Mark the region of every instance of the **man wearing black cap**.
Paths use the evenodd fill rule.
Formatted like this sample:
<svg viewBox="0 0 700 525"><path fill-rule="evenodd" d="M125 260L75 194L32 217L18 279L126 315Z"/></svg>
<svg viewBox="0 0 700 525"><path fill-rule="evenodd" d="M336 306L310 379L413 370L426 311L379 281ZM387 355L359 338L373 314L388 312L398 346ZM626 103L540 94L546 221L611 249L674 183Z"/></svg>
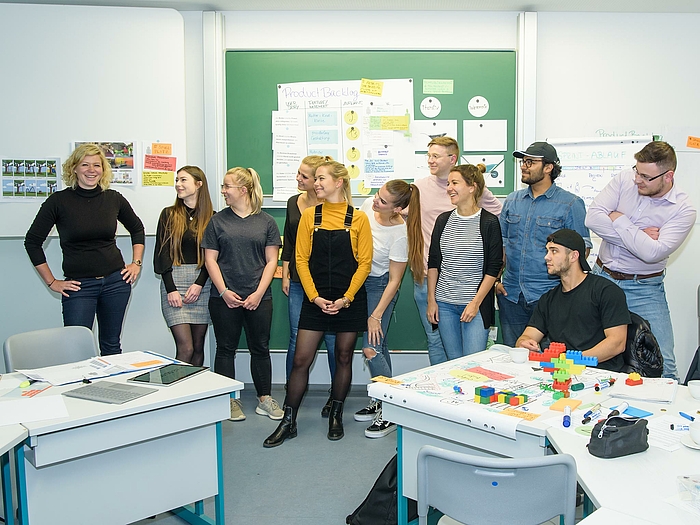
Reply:
<svg viewBox="0 0 700 525"><path fill-rule="evenodd" d="M586 248L582 236L570 229L561 229L547 237L545 261L548 274L560 277L561 283L541 297L524 332L516 342L517 346L539 351L539 344L546 336L549 341L565 343L567 350L581 350L585 356L597 356L600 368L619 372L624 365L622 354L625 348L627 333L627 326L631 321L623 290L607 279L587 273L590 268L584 257Z"/></svg>
<svg viewBox="0 0 700 525"><path fill-rule="evenodd" d="M529 187L511 193L506 199L500 218L506 260L501 282L496 282L496 288L503 341L507 346L514 346L516 340L523 332L541 296L559 283L559 278L549 274L541 255L544 251L548 235L562 228L569 228L578 232L583 238L588 248L592 247L588 230L585 225L585 207L581 198L557 186L553 182L561 172L558 155L555 148L546 142L535 142L524 151L514 151L513 156L520 159L521 181Z"/></svg>

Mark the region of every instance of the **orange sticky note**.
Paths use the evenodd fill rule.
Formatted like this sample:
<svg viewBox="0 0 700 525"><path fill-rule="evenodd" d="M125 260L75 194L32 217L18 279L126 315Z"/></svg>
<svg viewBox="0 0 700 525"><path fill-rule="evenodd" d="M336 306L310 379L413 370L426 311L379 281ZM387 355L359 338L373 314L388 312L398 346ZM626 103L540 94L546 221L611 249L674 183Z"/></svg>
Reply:
<svg viewBox="0 0 700 525"><path fill-rule="evenodd" d="M166 143L152 143L152 153L156 155L172 155L172 144Z"/></svg>
<svg viewBox="0 0 700 525"><path fill-rule="evenodd" d="M686 146L690 148L699 149L700 149L700 137L688 136Z"/></svg>
<svg viewBox="0 0 700 525"><path fill-rule="evenodd" d="M135 362L132 366L139 368L147 367L164 363L160 360L150 360L152 361L148 361L136 363Z"/></svg>
<svg viewBox="0 0 700 525"><path fill-rule="evenodd" d="M399 385L403 383L399 380L394 379L384 376L376 376L372 378L371 379L371 380L376 382L380 382L392 385Z"/></svg>
<svg viewBox="0 0 700 525"><path fill-rule="evenodd" d="M566 406L570 407L572 412L583 402L577 399L565 398L561 398L549 407L549 409L563 412Z"/></svg>

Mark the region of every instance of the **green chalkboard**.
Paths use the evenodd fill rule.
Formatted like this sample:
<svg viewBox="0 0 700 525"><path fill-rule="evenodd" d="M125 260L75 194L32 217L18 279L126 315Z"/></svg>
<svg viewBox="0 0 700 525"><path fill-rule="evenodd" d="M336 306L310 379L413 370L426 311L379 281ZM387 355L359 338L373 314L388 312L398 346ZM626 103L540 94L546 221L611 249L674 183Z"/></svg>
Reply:
<svg viewBox="0 0 700 525"><path fill-rule="evenodd" d="M507 121L507 151L481 151L477 153L504 155L505 161L499 168L505 171L504 187L491 189L498 196L505 196L514 190L514 163L510 154L515 146L516 80L516 59L514 51L227 51L226 56L226 106L227 166L253 167L259 172L265 195L272 195L272 141L271 112L277 109L277 90L280 83L339 80L411 78L414 86L414 120L429 120L422 116L419 105L427 95L423 92L424 79L453 80L453 93L436 95L443 106L437 120L457 120L457 138L463 151L471 151L463 142L462 120L479 120L468 112L468 103L475 96L485 97L489 103L489 111L482 119ZM388 340L391 350L426 350L427 342L413 298L412 274L407 272L403 281ZM279 278L272 284L274 308L271 349L286 349L289 336L286 297L282 294ZM268 209L283 230L284 210Z"/></svg>

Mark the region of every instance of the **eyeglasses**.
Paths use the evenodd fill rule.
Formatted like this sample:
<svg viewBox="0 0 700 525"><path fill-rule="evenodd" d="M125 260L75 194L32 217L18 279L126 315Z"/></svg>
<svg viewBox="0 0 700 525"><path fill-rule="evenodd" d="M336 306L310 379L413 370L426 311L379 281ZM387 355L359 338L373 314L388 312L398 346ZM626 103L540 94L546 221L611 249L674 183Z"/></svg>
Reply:
<svg viewBox="0 0 700 525"><path fill-rule="evenodd" d="M245 186L237 185L230 185L222 184L221 187L222 190L227 189L242 188Z"/></svg>
<svg viewBox="0 0 700 525"><path fill-rule="evenodd" d="M645 183L651 182L671 171L673 170L669 169L658 175L651 177L639 173L636 164L633 168L635 175L640 177Z"/></svg>
<svg viewBox="0 0 700 525"><path fill-rule="evenodd" d="M521 167L524 166L528 168L532 167L532 164L536 162L544 162L544 159L522 159L518 162Z"/></svg>
<svg viewBox="0 0 700 525"><path fill-rule="evenodd" d="M448 157L455 156L454 154L447 155L443 155L431 154L427 153L425 155L428 160L438 160L442 158Z"/></svg>

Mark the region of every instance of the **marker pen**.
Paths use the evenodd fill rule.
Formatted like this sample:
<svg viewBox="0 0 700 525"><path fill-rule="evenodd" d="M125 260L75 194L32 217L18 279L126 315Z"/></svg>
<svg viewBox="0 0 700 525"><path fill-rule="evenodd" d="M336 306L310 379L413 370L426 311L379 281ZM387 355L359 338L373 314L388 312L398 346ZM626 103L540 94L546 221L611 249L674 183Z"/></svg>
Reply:
<svg viewBox="0 0 700 525"><path fill-rule="evenodd" d="M568 428L571 424L571 408L570 406L566 406L564 410L564 413L562 423L565 428Z"/></svg>
<svg viewBox="0 0 700 525"><path fill-rule="evenodd" d="M601 382L596 384L594 387L595 391L598 392L603 389L606 388L613 386L615 382L615 378L609 378L611 379L601 381Z"/></svg>
<svg viewBox="0 0 700 525"><path fill-rule="evenodd" d="M596 403L591 409L584 413L584 418L588 417L589 416L600 409L601 405L600 403Z"/></svg>
<svg viewBox="0 0 700 525"><path fill-rule="evenodd" d="M694 421L695 418L692 416L688 414L683 412L679 412L680 415L685 418L691 421Z"/></svg>
<svg viewBox="0 0 700 525"><path fill-rule="evenodd" d="M596 411L584 417L583 421L582 419L582 424L586 424L595 419L599 418L601 414L600 410L596 410Z"/></svg>
<svg viewBox="0 0 700 525"><path fill-rule="evenodd" d="M670 429L676 431L689 431L691 426L685 425L670 424Z"/></svg>
<svg viewBox="0 0 700 525"><path fill-rule="evenodd" d="M617 416L624 413L629 407L629 404L626 402L621 402L615 409L611 411L608 417L612 417Z"/></svg>

